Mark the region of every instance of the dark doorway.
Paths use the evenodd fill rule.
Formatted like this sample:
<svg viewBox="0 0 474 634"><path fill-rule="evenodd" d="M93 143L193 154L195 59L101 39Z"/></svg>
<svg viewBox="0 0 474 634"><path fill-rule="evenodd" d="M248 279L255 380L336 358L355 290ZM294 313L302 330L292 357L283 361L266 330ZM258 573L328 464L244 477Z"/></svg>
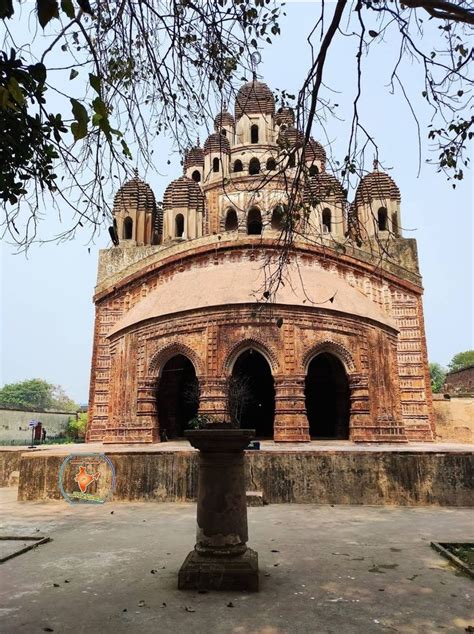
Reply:
<svg viewBox="0 0 474 634"><path fill-rule="evenodd" d="M229 209L227 212L225 222L225 231L236 231L238 228L238 221L236 211L233 209Z"/></svg>
<svg viewBox="0 0 474 634"><path fill-rule="evenodd" d="M262 232L262 220L260 210L256 208L254 208L249 211L247 219L247 233L250 235L260 235Z"/></svg>
<svg viewBox="0 0 474 634"><path fill-rule="evenodd" d="M273 428L275 408L275 399L274 382L270 367L263 355L252 348L241 353L234 365L228 388L228 407L232 422L242 428L255 429L257 438L273 438Z"/></svg>
<svg viewBox="0 0 474 634"><path fill-rule="evenodd" d="M316 356L309 365L305 383L305 402L311 437L316 438L349 439L350 394L348 379L342 362L334 355L327 353L323 353Z"/></svg>
<svg viewBox="0 0 474 634"><path fill-rule="evenodd" d="M161 436L165 431L167 438L182 437L188 422L197 415L199 403L199 385L193 364L186 356L180 354L171 358L165 365L158 383L157 398L157 408Z"/></svg>

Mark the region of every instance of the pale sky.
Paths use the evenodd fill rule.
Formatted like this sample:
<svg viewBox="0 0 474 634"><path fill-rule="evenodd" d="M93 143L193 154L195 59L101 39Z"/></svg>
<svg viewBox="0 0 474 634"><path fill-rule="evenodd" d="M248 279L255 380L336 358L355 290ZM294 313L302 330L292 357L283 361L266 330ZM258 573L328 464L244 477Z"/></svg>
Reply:
<svg viewBox="0 0 474 634"><path fill-rule="evenodd" d="M418 154L415 123L400 94L390 95L387 90L394 50L388 42L379 47L376 58L367 63L360 112L378 141L381 160L400 188L402 197L401 212L404 237L416 237L425 292L424 299L425 322L430 360L446 365L455 353L474 347L473 318L473 267L472 172L467 171L464 179L455 190L434 168L424 164L418 178ZM62 386L70 396L80 403L87 403L94 317L92 298L96 277L98 249L110 246L106 225L94 244L89 244L90 235L85 231L72 241L57 245L52 243L31 247L27 258L5 242L1 244L0 279L2 296L1 327L1 384L37 377ZM305 39L319 9L318 3L292 2L286 8L287 16L282 23L282 36L262 52L263 61L257 72L272 89L281 88L296 93L304 78L309 59L309 50ZM353 86L355 58L349 42L344 38L329 55L324 81L338 91L339 115L344 120L327 122L326 133L316 124L313 135L326 146L329 138L334 153L342 157L351 115L350 104L354 94L347 89ZM180 157L171 151L169 140L158 139L155 152L159 174L149 173L147 179L159 201L167 184L181 174ZM419 68L407 66L403 78L405 91L419 101ZM42 231L44 236L53 235L61 230L56 212L45 214ZM423 159L429 156L424 142ZM423 128L423 142L427 133Z"/></svg>

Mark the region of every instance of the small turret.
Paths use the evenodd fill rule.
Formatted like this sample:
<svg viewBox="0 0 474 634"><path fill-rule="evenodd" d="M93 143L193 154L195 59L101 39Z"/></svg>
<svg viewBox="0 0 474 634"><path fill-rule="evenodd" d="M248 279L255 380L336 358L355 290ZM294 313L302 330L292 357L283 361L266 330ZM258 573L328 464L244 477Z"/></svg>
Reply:
<svg viewBox="0 0 474 634"><path fill-rule="evenodd" d="M358 221L368 236L375 235L387 236L391 234L396 237L400 237L400 204L401 198L399 188L391 177L380 169L379 162L374 160L374 171L363 177L357 189L355 199L355 213Z"/></svg>
<svg viewBox="0 0 474 634"><path fill-rule="evenodd" d="M138 176L138 172L136 169L134 177L122 185L115 196L113 208L114 222L120 246L139 246L159 243L160 236L155 232L160 223L157 217L159 212L153 192L150 186Z"/></svg>

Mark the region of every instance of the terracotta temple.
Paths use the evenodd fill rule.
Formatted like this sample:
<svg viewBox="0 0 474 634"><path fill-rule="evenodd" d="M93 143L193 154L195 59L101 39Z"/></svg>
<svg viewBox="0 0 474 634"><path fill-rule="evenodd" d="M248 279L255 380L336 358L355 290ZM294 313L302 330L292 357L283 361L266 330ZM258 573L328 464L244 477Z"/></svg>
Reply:
<svg viewBox="0 0 474 634"><path fill-rule="evenodd" d="M255 80L242 86L236 96L234 113L220 112L203 147L191 147L184 157L184 174L169 184L159 204L149 186L136 175L116 192L113 208L116 246L101 251L94 302L96 307L87 440L111 443L151 443L182 436L190 421L199 414L256 430L256 436L283 442L301 442L326 438L365 442L433 441L434 427L422 303L422 287L415 240L402 237L400 191L391 177L377 166L362 178L350 202L338 179L328 170L325 147L296 128L291 108L276 109L274 96L266 84Z"/></svg>

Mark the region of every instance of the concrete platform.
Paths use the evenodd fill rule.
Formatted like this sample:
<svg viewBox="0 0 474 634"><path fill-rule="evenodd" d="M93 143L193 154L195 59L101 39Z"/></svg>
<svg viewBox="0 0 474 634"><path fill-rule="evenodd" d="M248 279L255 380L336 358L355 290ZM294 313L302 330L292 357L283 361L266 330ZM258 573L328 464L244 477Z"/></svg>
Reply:
<svg viewBox="0 0 474 634"><path fill-rule="evenodd" d="M264 440L261 451L247 451L247 490L261 490L269 503L293 502L318 503L401 504L419 505L432 504L466 506L474 504L472 489L474 456L469 446L452 444L382 445L357 445L347 442L317 442L301 445L283 445ZM186 440L152 445L115 446L98 444L60 445L56 446L46 445L35 450L13 447L0 452L0 483L13 484L19 479L19 500L59 499L58 473L64 458L71 453L106 453L114 463L117 474L116 500L182 501L195 499L197 480L197 453Z"/></svg>
<svg viewBox="0 0 474 634"><path fill-rule="evenodd" d="M261 491L267 503L300 503L408 505L474 506L474 452L471 446L463 444L356 445L349 442L316 442L300 445L277 444L272 441L263 441L261 451L246 451L246 491ZM186 440L152 445L113 446L94 443L74 445L45 446L29 452L18 448L10 448L0 452L0 472L4 473L3 484L13 479L7 473L14 467L19 473L19 500L28 501L62 498L58 483L58 474L64 458L71 453L105 453L114 464L117 483L113 498L118 501L158 501L162 502L195 500L197 493L197 452Z"/></svg>
<svg viewBox="0 0 474 634"><path fill-rule="evenodd" d="M11 634L49 631L80 634L122 633L263 634L375 634L388 631L404 634L465 633L467 626L474 626L473 582L459 573L428 545L433 541L465 541L473 539L472 511L464 509L358 507L353 506L277 505L249 509L249 546L259 553L260 593L201 593L177 590L178 570L195 540L196 506L188 503L169 504L107 503L99 507L72 507L65 502L17 503L14 488L0 490L2 534L49 535L53 541L1 565L0 629Z"/></svg>

